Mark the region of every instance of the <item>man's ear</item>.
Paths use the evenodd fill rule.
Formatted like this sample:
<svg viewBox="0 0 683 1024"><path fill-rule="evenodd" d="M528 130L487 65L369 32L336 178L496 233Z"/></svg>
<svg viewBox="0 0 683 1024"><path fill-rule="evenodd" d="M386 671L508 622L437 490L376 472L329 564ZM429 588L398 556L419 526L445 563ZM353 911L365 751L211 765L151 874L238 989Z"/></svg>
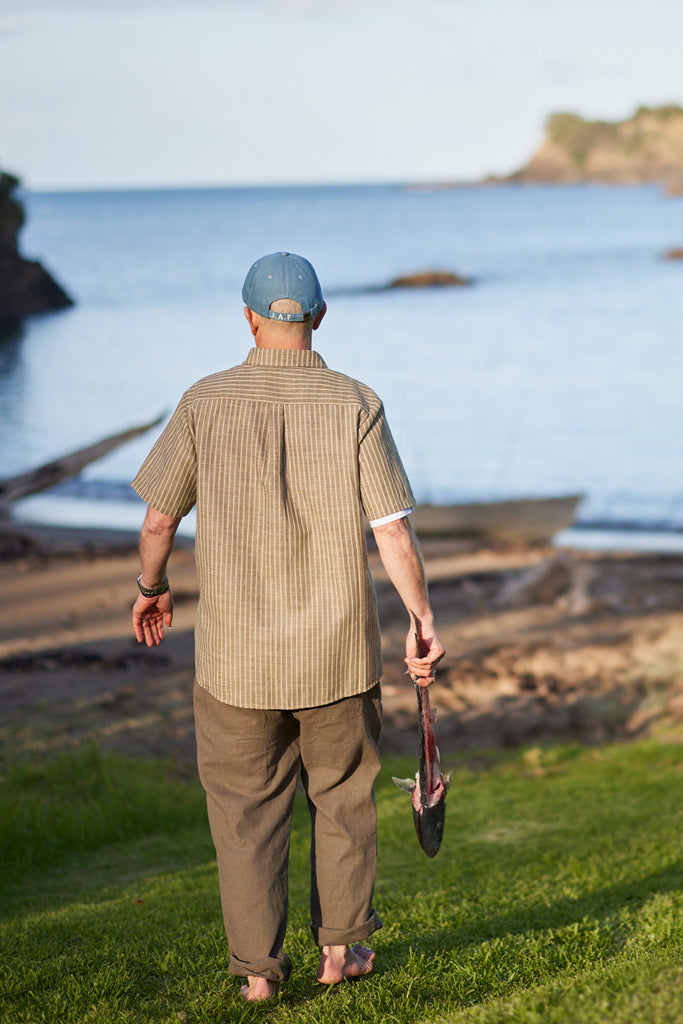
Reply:
<svg viewBox="0 0 683 1024"><path fill-rule="evenodd" d="M317 330L321 323L327 311L327 307L326 302L323 302L323 306L321 310L317 315L313 321L312 326L312 330Z"/></svg>
<svg viewBox="0 0 683 1024"><path fill-rule="evenodd" d="M250 330L252 335L256 335L257 328L257 324L255 318L255 314L249 307L245 306L244 309L244 314L249 324Z"/></svg>

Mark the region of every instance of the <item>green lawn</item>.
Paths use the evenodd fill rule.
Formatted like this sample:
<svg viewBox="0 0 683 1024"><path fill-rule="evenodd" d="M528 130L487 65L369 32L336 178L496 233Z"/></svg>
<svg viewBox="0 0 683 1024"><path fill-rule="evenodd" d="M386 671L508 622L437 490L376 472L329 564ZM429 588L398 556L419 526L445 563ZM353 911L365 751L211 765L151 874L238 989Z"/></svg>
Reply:
<svg viewBox="0 0 683 1024"><path fill-rule="evenodd" d="M643 743L592 750L561 748L492 755L476 769L456 765L449 801L445 843L433 862L417 846L408 798L393 787L389 776L413 773L415 762L387 758L377 790L380 825L380 866L375 903L386 925L373 939L378 961L372 978L326 990L313 980L318 958L307 928L307 813L299 801L292 847L290 927L286 947L295 964L292 977L275 1004L245 1006L238 996L239 981L229 976L212 849L200 787L165 764L102 757L91 748L61 760L7 771L0 785L0 854L2 858L0 1021L10 1024L147 1022L161 1024L255 1021L294 1022L517 1022L678 1024L683 1018L683 857L683 748Z"/></svg>

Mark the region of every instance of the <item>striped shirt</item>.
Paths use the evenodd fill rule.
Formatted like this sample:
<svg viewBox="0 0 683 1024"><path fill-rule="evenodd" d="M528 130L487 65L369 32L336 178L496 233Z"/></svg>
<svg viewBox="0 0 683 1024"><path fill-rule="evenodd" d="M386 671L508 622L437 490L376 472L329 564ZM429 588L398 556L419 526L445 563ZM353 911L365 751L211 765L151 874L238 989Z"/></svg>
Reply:
<svg viewBox="0 0 683 1024"><path fill-rule="evenodd" d="M374 589L368 568L363 513L373 522L409 509L415 502L378 398L367 386L329 369L317 352L253 348L243 364L200 380L184 394L175 412L132 484L151 507L170 516L183 516L197 505L196 555L200 594L195 633L196 680L219 700L239 707L273 709L315 707L368 690L382 675L381 646Z"/></svg>

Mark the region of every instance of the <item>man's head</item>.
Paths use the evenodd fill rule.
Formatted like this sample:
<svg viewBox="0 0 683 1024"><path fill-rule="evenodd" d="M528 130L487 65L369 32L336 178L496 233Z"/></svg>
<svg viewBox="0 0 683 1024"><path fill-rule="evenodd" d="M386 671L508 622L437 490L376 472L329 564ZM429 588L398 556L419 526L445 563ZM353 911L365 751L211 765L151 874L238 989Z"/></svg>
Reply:
<svg viewBox="0 0 683 1024"><path fill-rule="evenodd" d="M247 274L242 291L242 298L246 304L245 313L257 345L261 347L286 348L310 348L312 330L317 329L326 311L326 307L317 275L309 261L298 255L282 252L265 256L255 262Z"/></svg>
<svg viewBox="0 0 683 1024"><path fill-rule="evenodd" d="M307 259L292 253L281 252L262 257L253 264L246 277L242 291L242 297L248 308L265 318L290 322L302 322L315 317L323 308L324 302L321 287L314 268ZM288 313L272 309L274 301L288 299L298 304L301 311Z"/></svg>

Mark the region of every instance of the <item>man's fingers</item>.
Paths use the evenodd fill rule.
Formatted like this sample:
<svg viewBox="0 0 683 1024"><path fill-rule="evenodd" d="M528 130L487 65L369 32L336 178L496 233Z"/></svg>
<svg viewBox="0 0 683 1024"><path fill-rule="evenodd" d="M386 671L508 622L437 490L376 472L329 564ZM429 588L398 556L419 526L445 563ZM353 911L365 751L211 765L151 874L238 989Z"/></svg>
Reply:
<svg viewBox="0 0 683 1024"><path fill-rule="evenodd" d="M142 643L146 642L145 633L145 621L134 613L133 618L133 627L136 639L138 643Z"/></svg>
<svg viewBox="0 0 683 1024"><path fill-rule="evenodd" d="M408 666L407 673L415 684L422 686L428 686L435 682L435 675L431 669L425 668L416 670Z"/></svg>
<svg viewBox="0 0 683 1024"><path fill-rule="evenodd" d="M145 642L148 647L159 645L163 639L164 633L163 618L159 613L152 617L146 617L141 620L141 636L138 637L139 642ZM138 632L136 628L136 636L138 636Z"/></svg>
<svg viewBox="0 0 683 1024"><path fill-rule="evenodd" d="M407 657L404 659L410 670L422 674L426 671L431 671L441 660L445 652L440 652L437 654L421 658Z"/></svg>
<svg viewBox="0 0 683 1024"><path fill-rule="evenodd" d="M412 656L408 656L404 659L407 666L408 672L415 683L426 687L432 684L435 680L435 675L434 670L436 666L446 653L441 643L435 643L433 648L427 654L420 657Z"/></svg>

